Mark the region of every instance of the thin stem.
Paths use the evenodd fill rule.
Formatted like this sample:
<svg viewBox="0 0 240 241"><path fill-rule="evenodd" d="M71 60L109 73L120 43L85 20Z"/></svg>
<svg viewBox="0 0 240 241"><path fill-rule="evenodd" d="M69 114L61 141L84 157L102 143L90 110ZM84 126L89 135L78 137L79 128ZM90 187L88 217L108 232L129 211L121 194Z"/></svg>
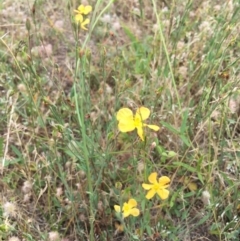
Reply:
<svg viewBox="0 0 240 241"><path fill-rule="evenodd" d="M181 110L181 105L179 97L175 80L171 64L168 51L167 48L165 40L163 33L163 32L160 19L158 14L155 0L152 0L154 11L154 12L156 16L159 29L159 32L161 40L166 57L169 68L170 73L173 86L176 96L179 109Z"/></svg>

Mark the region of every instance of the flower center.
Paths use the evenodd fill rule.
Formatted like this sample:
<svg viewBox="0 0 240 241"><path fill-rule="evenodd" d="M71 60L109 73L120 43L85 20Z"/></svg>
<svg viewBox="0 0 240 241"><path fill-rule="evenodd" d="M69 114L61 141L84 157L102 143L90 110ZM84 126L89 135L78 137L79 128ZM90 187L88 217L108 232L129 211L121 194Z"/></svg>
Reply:
<svg viewBox="0 0 240 241"><path fill-rule="evenodd" d="M141 118L137 117L134 118L134 123L135 127L142 127L143 124Z"/></svg>
<svg viewBox="0 0 240 241"><path fill-rule="evenodd" d="M130 209L129 205L125 204L124 204L123 208L123 212L128 212Z"/></svg>
<svg viewBox="0 0 240 241"><path fill-rule="evenodd" d="M153 189L156 190L160 189L162 187L157 183L156 182L153 186Z"/></svg>

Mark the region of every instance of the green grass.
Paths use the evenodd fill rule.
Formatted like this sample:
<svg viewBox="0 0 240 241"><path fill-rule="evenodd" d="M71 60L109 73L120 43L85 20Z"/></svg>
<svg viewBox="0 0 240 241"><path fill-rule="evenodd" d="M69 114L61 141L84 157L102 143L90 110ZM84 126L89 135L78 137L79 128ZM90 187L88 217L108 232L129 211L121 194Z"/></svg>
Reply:
<svg viewBox="0 0 240 241"><path fill-rule="evenodd" d="M16 5L28 19L31 26L26 28L21 16L17 11L10 12L11 3L7 1L0 8L8 12L0 14L3 23L0 27L0 134L0 172L0 240L16 240L10 237L17 237L21 240L166 240L206 240L237 241L240 236L240 196L239 192L240 178L240 115L239 20L240 8L239 1L227 1L218 8L217 1L207 1L197 5L194 1L172 2L167 11L163 11L165 4L154 0L151 4L147 1L105 1L89 2L93 7L88 31L80 30L74 23L74 11L80 3L75 1L60 1L55 5L44 0L35 2L34 6L20 1ZM120 133L115 114L123 107L132 109L133 113L142 105L152 110L147 123L160 126L158 133L148 128L145 133L146 141L141 141L136 132ZM148 183L147 177L153 172L157 172L159 176L168 176L171 180L169 197L165 200L156 195L150 200L145 199L146 191L142 187L142 183ZM131 198L136 199L141 214L137 217L130 216L124 219L115 212L114 205L122 205ZM111 15L111 22L101 21L105 14ZM7 20L12 21L13 25L7 27ZM61 238L53 237L55 230Z"/></svg>

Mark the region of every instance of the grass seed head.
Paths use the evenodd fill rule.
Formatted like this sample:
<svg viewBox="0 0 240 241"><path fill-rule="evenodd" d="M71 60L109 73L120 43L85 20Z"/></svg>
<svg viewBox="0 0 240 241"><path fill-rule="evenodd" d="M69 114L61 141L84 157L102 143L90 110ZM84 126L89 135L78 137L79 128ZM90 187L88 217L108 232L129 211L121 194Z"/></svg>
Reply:
<svg viewBox="0 0 240 241"><path fill-rule="evenodd" d="M26 194L30 192L31 192L32 188L32 183L29 181L25 181L22 187L22 192Z"/></svg>
<svg viewBox="0 0 240 241"><path fill-rule="evenodd" d="M18 237L14 236L13 236L9 238L8 241L21 241Z"/></svg>
<svg viewBox="0 0 240 241"><path fill-rule="evenodd" d="M202 200L205 205L209 205L210 203L210 193L206 190L202 192Z"/></svg>
<svg viewBox="0 0 240 241"><path fill-rule="evenodd" d="M58 232L56 231L53 231L49 232L49 241L59 241L60 240L60 236Z"/></svg>
<svg viewBox="0 0 240 241"><path fill-rule="evenodd" d="M11 202L6 202L3 206L3 216L8 217L16 217L17 212L17 208L15 204Z"/></svg>

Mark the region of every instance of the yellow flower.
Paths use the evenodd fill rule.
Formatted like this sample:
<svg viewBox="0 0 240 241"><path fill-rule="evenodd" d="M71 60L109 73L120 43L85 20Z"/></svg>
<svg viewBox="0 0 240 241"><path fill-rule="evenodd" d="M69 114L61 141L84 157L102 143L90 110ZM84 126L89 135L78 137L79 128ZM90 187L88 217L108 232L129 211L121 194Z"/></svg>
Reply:
<svg viewBox="0 0 240 241"><path fill-rule="evenodd" d="M121 207L117 205L114 205L114 207L115 211L119 213L122 212L124 218L130 216L128 215L132 215L136 217L137 215L138 217L140 212L138 208L136 208L137 204L136 200L134 199L130 199L129 201L124 203L123 206L122 210L121 211Z"/></svg>
<svg viewBox="0 0 240 241"><path fill-rule="evenodd" d="M166 188L170 187L169 186L170 180L167 176L163 176L159 178L159 181L157 181L157 173L155 172L149 175L148 179L151 184L147 184L143 183L142 186L145 190L149 190L146 196L147 199L151 199L156 193L160 196L161 199L165 199L168 198L169 194L169 192Z"/></svg>
<svg viewBox="0 0 240 241"><path fill-rule="evenodd" d="M80 5L77 10L74 10L75 14L76 13L75 17L75 21L78 23L80 23L82 29L86 30L88 29L84 26L87 24L89 24L90 20L88 18L84 20L83 15L87 15L92 11L92 7L90 5L84 6L85 5Z"/></svg>
<svg viewBox="0 0 240 241"><path fill-rule="evenodd" d="M92 10L92 6L89 5L85 6L81 4L78 8L78 9L73 11L78 14L75 16L80 15L84 15L82 14L86 15L89 14Z"/></svg>
<svg viewBox="0 0 240 241"><path fill-rule="evenodd" d="M146 126L154 130L154 131L158 131L159 129L159 127L155 125L149 125L142 122L148 118L150 114L150 110L148 108L144 107L141 107L137 109L135 116L133 116L133 112L129 109L127 108L123 108L118 111L117 115L117 119L119 122L118 127L121 132L128 132L132 131L136 128L137 128L137 132L142 141L144 141L143 132L143 127Z"/></svg>
<svg viewBox="0 0 240 241"><path fill-rule="evenodd" d="M88 24L89 24L90 20L89 19L85 19L82 23L81 21L81 28L85 30L89 30L84 26Z"/></svg>

